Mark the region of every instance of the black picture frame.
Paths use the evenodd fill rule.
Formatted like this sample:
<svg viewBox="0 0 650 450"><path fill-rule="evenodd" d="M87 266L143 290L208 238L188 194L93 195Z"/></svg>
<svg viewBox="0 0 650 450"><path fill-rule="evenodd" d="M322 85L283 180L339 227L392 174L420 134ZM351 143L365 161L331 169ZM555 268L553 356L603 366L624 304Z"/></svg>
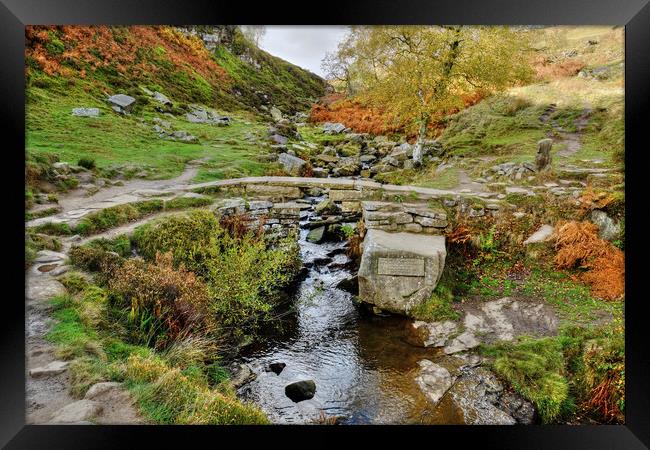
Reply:
<svg viewBox="0 0 650 450"><path fill-rule="evenodd" d="M646 181L644 155L647 151L646 124L650 82L650 7L647 0L549 0L530 2L511 0L474 1L468 0L419 0L381 1L363 0L346 3L268 2L264 3L211 1L129 0L0 0L0 87L1 142L3 148L1 170L6 209L4 244L12 244L11 258L5 257L1 320L0 443L7 448L90 448L135 447L142 437L152 447L178 442L182 445L199 445L198 439L220 446L232 438L248 443L252 438L273 446L301 442L306 445L329 440L342 443L360 433L363 439L384 441L392 437L409 444L414 437L436 445L454 445L472 443L483 448L638 449L650 447L650 375L649 329L643 308L648 301L642 295L644 284L644 256L648 254L642 231ZM250 427L241 426L223 427L72 426L25 425L25 304L19 300L24 291L22 263L17 260L24 251L24 203L20 187L24 182L24 155L25 121L24 80L24 26L32 24L201 24L225 24L452 24L620 25L625 27L626 233L631 244L626 247L626 425L570 426L434 426L292 427L288 426ZM320 435L317 442L312 434Z"/></svg>

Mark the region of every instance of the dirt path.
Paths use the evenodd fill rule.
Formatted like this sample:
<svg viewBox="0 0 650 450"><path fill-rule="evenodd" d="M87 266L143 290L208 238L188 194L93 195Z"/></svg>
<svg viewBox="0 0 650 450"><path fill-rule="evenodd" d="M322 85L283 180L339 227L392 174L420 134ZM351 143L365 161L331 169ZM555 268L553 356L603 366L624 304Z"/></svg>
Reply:
<svg viewBox="0 0 650 450"><path fill-rule="evenodd" d="M26 279L26 416L26 424L63 423L94 424L133 424L144 423L136 409L129 393L118 383L99 383L103 389L96 384L95 393L92 397L81 400L73 398L69 392L70 381L68 362L57 358L54 346L45 338L56 320L51 317L52 309L50 303L51 298L66 292L64 286L48 273L41 272L37 269L44 264L36 264L27 272Z"/></svg>
<svg viewBox="0 0 650 450"><path fill-rule="evenodd" d="M458 169L458 185L451 189L451 190L459 192L474 192L478 193L489 192L485 185L475 181L474 182L464 169Z"/></svg>
<svg viewBox="0 0 650 450"><path fill-rule="evenodd" d="M181 175L173 179L159 180L146 180L138 179L126 181L123 186L112 186L101 189L91 196L87 196L84 190L79 189L60 197L58 202L64 213L69 211L87 208L115 197L133 192L133 191L150 189L155 190L164 190L168 189L179 188L188 184L197 174L201 164L201 160L189 162Z"/></svg>
<svg viewBox="0 0 650 450"><path fill-rule="evenodd" d="M554 154L564 158L574 155L581 149L581 139L582 131L588 123L592 112L591 107L585 107L581 115L574 120L576 131L572 132L566 131L554 121L551 124L553 128L554 132L552 131L547 134L553 140L555 144L563 144L566 146ZM551 103L540 117L540 122L547 123L551 115L556 109L556 105Z"/></svg>

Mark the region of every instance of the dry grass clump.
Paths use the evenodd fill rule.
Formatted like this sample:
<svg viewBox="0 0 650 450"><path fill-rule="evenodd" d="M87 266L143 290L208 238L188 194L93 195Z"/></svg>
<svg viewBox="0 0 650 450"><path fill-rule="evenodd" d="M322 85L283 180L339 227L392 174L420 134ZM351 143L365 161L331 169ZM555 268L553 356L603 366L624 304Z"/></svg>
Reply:
<svg viewBox="0 0 650 450"><path fill-rule="evenodd" d="M624 293L624 286L625 262L623 252L615 247L610 243L598 237L598 227L594 224L587 221L580 222L572 221L557 225L556 230L556 249L555 264L562 269L569 269L579 267L588 270L580 276L584 282L590 284L593 294L603 299L612 300L622 297Z"/></svg>
<svg viewBox="0 0 650 450"><path fill-rule="evenodd" d="M254 227L250 226L255 219L248 214L236 214L234 215L224 216L219 219L219 225L233 237L237 239L243 239L246 235L250 233L257 239L261 238L264 233L264 225L266 221L266 217L260 217L258 221Z"/></svg>
<svg viewBox="0 0 650 450"><path fill-rule="evenodd" d="M532 65L536 73L536 77L541 80L555 80L574 76L586 66L585 62L579 59L572 58L559 61L555 61L546 57L541 56L532 60Z"/></svg>
<svg viewBox="0 0 650 450"><path fill-rule="evenodd" d="M126 380L132 383L144 384L144 387L136 391L140 405L154 422L166 424L267 424L268 420L261 410L253 405L239 402L235 396L219 392L219 386L212 390L204 378L192 376L176 367L171 367L158 357L152 356L131 355L127 361Z"/></svg>
<svg viewBox="0 0 650 450"><path fill-rule="evenodd" d="M215 329L214 319L208 310L211 299L207 286L192 273L188 271L182 266L174 270L172 254L169 252L164 254L158 253L154 264L146 264L143 260L135 259L126 261L123 266L116 270L114 276L109 282L110 289L118 296L126 306L130 307L129 320L145 342L157 348L163 348L180 337L195 333L204 333Z"/></svg>
<svg viewBox="0 0 650 450"><path fill-rule="evenodd" d="M362 253L362 246L364 237L366 233L365 222L362 220L357 223L357 232L351 235L348 240L348 247L346 251L347 256L351 258L356 260L360 258Z"/></svg>
<svg viewBox="0 0 650 450"><path fill-rule="evenodd" d="M345 99L340 101L329 104L317 104L312 107L309 120L312 122L338 122L342 123L356 132L376 134L387 134L399 132L403 130L403 124L398 122L386 112L378 108L369 107L357 101Z"/></svg>

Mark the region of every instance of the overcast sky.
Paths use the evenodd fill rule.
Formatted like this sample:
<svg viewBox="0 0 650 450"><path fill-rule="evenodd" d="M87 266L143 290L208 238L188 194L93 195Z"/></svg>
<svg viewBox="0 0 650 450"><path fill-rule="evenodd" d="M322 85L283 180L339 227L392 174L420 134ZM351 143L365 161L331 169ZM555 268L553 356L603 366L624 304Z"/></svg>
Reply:
<svg viewBox="0 0 650 450"><path fill-rule="evenodd" d="M339 42L345 34L347 28L343 26L282 26L270 25L266 27L266 32L259 43L263 49L272 54L321 76L325 75L321 69L321 62L326 52L335 50Z"/></svg>

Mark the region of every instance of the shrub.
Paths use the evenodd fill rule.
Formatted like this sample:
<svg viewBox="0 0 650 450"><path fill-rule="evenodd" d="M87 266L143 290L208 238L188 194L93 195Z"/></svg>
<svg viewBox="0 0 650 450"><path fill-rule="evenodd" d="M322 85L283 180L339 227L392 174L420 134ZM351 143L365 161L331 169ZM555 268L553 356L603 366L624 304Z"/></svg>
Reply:
<svg viewBox="0 0 650 450"><path fill-rule="evenodd" d="M131 254L131 243L129 237L126 235L120 235L112 239L101 238L90 241L86 246L94 248L100 249L107 252L114 252L123 257L129 257Z"/></svg>
<svg viewBox="0 0 650 450"><path fill-rule="evenodd" d="M608 422L623 422L625 406L625 362L624 339L623 333L617 333L611 336L588 343L583 355L584 371L584 387L587 393L584 405L598 414Z"/></svg>
<svg viewBox="0 0 650 450"><path fill-rule="evenodd" d="M563 330L559 338L562 344L570 379L571 389L583 411L597 420L601 421L622 423L624 419L625 401L625 382L624 378L625 358L624 330L622 325L615 323L601 328L588 328L570 327Z"/></svg>
<svg viewBox="0 0 650 450"><path fill-rule="evenodd" d="M363 241L366 231L364 220L360 220L357 224L356 228L352 234L348 236L348 247L346 251L346 255L352 259L357 260L361 257ZM348 234L346 231L346 235Z"/></svg>
<svg viewBox="0 0 650 450"><path fill-rule="evenodd" d="M210 307L213 314L219 318L222 325L229 327L234 335L241 335L243 327L254 328L258 321L268 316L273 306L273 297L280 288L288 284L300 267L298 246L291 237L281 241L272 250L261 237L248 233L241 236L234 236L224 230L211 212L198 210L185 215L166 218L156 224L148 224L137 229L134 235L134 241L143 256L149 260L156 252L171 252L175 266L182 265L202 278L209 286L211 298Z"/></svg>
<svg viewBox="0 0 650 450"><path fill-rule="evenodd" d="M49 222L37 226L30 229L37 233L41 233L55 235L71 235L72 231L67 223L59 223Z"/></svg>
<svg viewBox="0 0 650 450"><path fill-rule="evenodd" d="M78 246L72 247L68 254L73 264L82 269L94 272L100 272L106 274L110 274L123 262L123 258L116 254L96 247L85 245L87 246Z"/></svg>
<svg viewBox="0 0 650 450"><path fill-rule="evenodd" d="M193 211L189 214L170 217L156 223L151 223L138 227L135 231L132 239L142 256L146 259L151 260L155 258L156 252L172 252L175 265L183 263L187 269L201 275L205 273L205 262L217 248L216 242L223 233L214 215L208 211Z"/></svg>
<svg viewBox="0 0 650 450"><path fill-rule="evenodd" d="M127 260L121 267L117 269L109 283L109 287L116 296L119 305L128 309L128 323L136 341L157 348L164 348L177 339L187 336L193 333L208 334L215 330L216 325L209 311L210 296L207 287L192 273L185 270L182 266L176 270L173 266L171 253L156 255L155 263L145 263L140 260Z"/></svg>
<svg viewBox="0 0 650 450"><path fill-rule="evenodd" d="M83 157L78 160L77 165L81 167L83 167L89 170L92 170L96 168L96 163L95 159L90 158L86 157Z"/></svg>

